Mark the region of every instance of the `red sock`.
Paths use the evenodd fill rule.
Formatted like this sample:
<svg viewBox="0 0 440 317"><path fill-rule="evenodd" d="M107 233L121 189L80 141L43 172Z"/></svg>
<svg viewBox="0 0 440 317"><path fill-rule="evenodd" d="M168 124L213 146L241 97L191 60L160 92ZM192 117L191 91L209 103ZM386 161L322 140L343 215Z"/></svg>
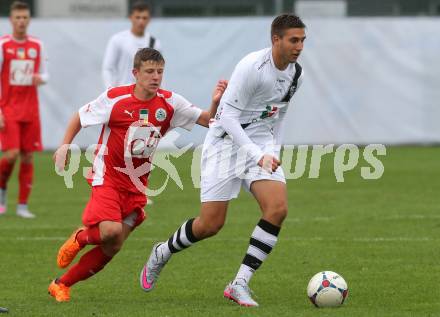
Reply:
<svg viewBox="0 0 440 317"><path fill-rule="evenodd" d="M79 262L70 268L64 275L59 278L59 282L60 282L69 287L80 281L87 279L102 270L105 266L112 258L103 252L100 246L97 246L86 253L80 258Z"/></svg>
<svg viewBox="0 0 440 317"><path fill-rule="evenodd" d="M19 204L27 204L28 198L30 194L32 186L33 178L33 163L25 164L27 163L20 163L19 176Z"/></svg>
<svg viewBox="0 0 440 317"><path fill-rule="evenodd" d="M3 157L0 161L0 187L1 189L5 189L10 176L13 170L14 164L15 163L10 163L7 159Z"/></svg>
<svg viewBox="0 0 440 317"><path fill-rule="evenodd" d="M99 227L98 225L90 227L89 227L84 230L79 232L76 237L76 239L80 246L83 247L87 245L97 245L101 244L101 238L100 234Z"/></svg>

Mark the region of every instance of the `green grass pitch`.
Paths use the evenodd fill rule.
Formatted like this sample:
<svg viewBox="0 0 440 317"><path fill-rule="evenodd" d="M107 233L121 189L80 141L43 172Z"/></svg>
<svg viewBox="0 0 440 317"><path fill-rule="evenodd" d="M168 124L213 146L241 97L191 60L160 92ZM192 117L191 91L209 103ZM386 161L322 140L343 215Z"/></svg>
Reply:
<svg viewBox="0 0 440 317"><path fill-rule="evenodd" d="M305 176L288 182L289 212L277 246L250 283L260 308L241 308L223 298L222 293L225 286L234 276L244 255L250 234L261 215L256 203L247 192L231 203L227 221L222 231L218 235L174 256L164 270L155 290L147 294L138 287L138 274L155 241L164 240L186 219L197 215L199 208L199 190L193 188L190 176L191 152L173 160L183 180L183 192L171 181L164 193L154 199L155 204L148 209L149 219L131 235L123 249L104 270L92 278L72 287L70 303L57 303L47 293L47 287L51 279L61 274L55 263L58 247L80 223L82 210L88 200L89 188L79 173L75 176L73 189L66 189L62 178L55 174L49 153L36 154L35 184L29 207L39 216L35 220L18 219L14 212L17 190L16 171L10 181L8 213L0 218L0 305L10 308L9 316L279 316L397 316L440 316L440 237L440 174L439 147L388 147L386 156L381 158L386 169L382 179L366 181L360 177L360 165L345 175L345 183L337 183L333 171L333 155L324 155L320 178L310 179ZM305 291L310 276L322 270L332 270L341 274L348 282L350 293L347 301L340 309L315 309L308 300ZM166 176L157 168L153 173L151 187L160 186Z"/></svg>

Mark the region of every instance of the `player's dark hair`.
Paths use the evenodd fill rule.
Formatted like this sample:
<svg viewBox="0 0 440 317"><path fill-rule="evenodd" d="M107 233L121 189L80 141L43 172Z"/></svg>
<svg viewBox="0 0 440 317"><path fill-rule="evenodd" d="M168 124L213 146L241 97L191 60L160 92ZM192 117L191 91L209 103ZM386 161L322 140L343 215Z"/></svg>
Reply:
<svg viewBox="0 0 440 317"><path fill-rule="evenodd" d="M135 11L139 11L141 12L146 11L150 12L151 11L149 5L146 3L142 1L135 1L130 8L130 15L134 13Z"/></svg>
<svg viewBox="0 0 440 317"><path fill-rule="evenodd" d="M21 1L15 1L11 4L10 8L10 12L14 11L15 10L30 10L30 6L26 3Z"/></svg>
<svg viewBox="0 0 440 317"><path fill-rule="evenodd" d="M271 25L271 38L275 35L281 37L284 35L284 31L291 28L306 28L306 26L303 22L298 16L291 14L283 14L278 16L273 20L273 21Z"/></svg>
<svg viewBox="0 0 440 317"><path fill-rule="evenodd" d="M165 62L164 58L160 52L152 48L143 48L138 50L134 58L133 68L139 69L141 65L142 62L151 61L159 63L165 63Z"/></svg>

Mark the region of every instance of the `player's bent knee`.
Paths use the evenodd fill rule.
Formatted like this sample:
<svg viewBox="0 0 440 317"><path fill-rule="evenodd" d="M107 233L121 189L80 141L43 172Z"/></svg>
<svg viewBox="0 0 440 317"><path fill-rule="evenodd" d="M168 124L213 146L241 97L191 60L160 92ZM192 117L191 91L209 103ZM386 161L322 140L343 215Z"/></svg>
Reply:
<svg viewBox="0 0 440 317"><path fill-rule="evenodd" d="M279 203L281 204L277 204L269 206L263 211L264 217L265 218L275 225L281 225L284 220L287 216L288 212L287 204L283 203Z"/></svg>
<svg viewBox="0 0 440 317"><path fill-rule="evenodd" d="M200 223L202 224L201 228L199 228L199 237L197 238L202 239L207 238L215 235L221 230L224 224L225 223L220 221L218 222L204 222Z"/></svg>
<svg viewBox="0 0 440 317"><path fill-rule="evenodd" d="M118 241L123 240L123 235L122 226L115 225L113 226L107 226L101 230L101 235L103 243L104 242L114 242L115 245Z"/></svg>
<svg viewBox="0 0 440 317"><path fill-rule="evenodd" d="M213 236L217 234L222 228L224 224L223 222L218 222L220 223L214 223L209 225L207 229L207 236Z"/></svg>

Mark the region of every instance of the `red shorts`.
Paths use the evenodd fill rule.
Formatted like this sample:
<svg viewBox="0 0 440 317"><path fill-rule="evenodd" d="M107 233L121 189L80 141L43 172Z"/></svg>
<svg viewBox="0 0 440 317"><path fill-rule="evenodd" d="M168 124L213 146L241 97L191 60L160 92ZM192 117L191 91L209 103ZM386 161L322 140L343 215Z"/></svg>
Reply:
<svg viewBox="0 0 440 317"><path fill-rule="evenodd" d="M3 152L4 151L18 149L24 152L34 152L42 150L40 122L38 118L28 122L23 122L11 120L5 120L5 127L0 133L1 148Z"/></svg>
<svg viewBox="0 0 440 317"><path fill-rule="evenodd" d="M103 221L110 221L122 223L125 218L134 212L137 214L133 227L140 225L145 220L146 216L143 208L145 206L147 199L145 194L137 193L133 193L125 191L120 191L113 187L101 185L103 186L93 186L92 189L91 196L84 210L82 220L84 225L88 227L95 225Z"/></svg>

